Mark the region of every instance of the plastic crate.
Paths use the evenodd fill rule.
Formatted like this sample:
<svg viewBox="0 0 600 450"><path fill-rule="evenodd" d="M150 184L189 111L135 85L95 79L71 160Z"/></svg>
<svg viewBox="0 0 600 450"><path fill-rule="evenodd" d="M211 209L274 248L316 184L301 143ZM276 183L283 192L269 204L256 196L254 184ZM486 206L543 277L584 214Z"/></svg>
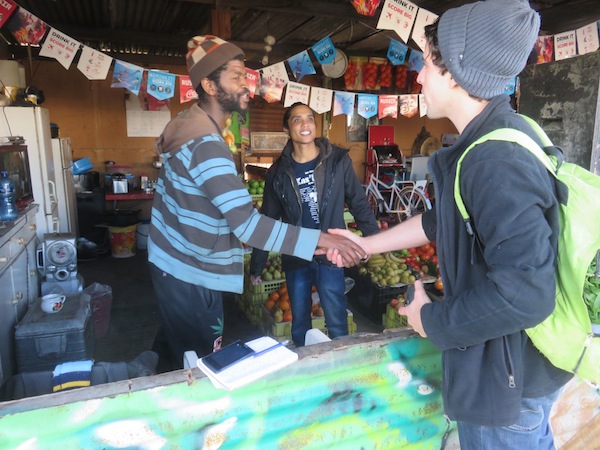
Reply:
<svg viewBox="0 0 600 450"><path fill-rule="evenodd" d="M346 226L348 226L349 223L355 222L354 216L348 211L346 210L343 215Z"/></svg>
<svg viewBox="0 0 600 450"><path fill-rule="evenodd" d="M268 298L270 294L270 292L260 293L255 294L253 293L247 293L245 292L242 297L244 302L245 302L252 305L263 304L265 303Z"/></svg>
<svg viewBox="0 0 600 450"><path fill-rule="evenodd" d="M266 293L268 294L281 288L285 282L285 279L274 280L270 281L265 281L257 285L253 285L250 281L249 275L245 280L244 294L262 294Z"/></svg>
<svg viewBox="0 0 600 450"><path fill-rule="evenodd" d="M325 318L323 317L313 317L312 322L312 328L316 328L321 330L322 331L327 328L326 327L325 322Z"/></svg>
<svg viewBox="0 0 600 450"><path fill-rule="evenodd" d="M382 323L383 321L384 328L397 328L409 326L408 325L406 316L399 315L396 309L388 304L386 307L386 311L382 318Z"/></svg>
<svg viewBox="0 0 600 450"><path fill-rule="evenodd" d="M247 318L250 323L255 326L260 328L262 323L262 312L260 308L261 305L254 305L243 301L243 298L239 303L240 309Z"/></svg>
<svg viewBox="0 0 600 450"><path fill-rule="evenodd" d="M384 329L388 329L403 328L407 327L408 325L406 322L398 321L391 320L388 316L384 314L382 317L382 324L384 328Z"/></svg>
<svg viewBox="0 0 600 450"><path fill-rule="evenodd" d="M291 322L281 322L277 323L271 316L270 312L264 306L261 306L262 316L262 328L265 333L273 337L286 337L291 340Z"/></svg>
<svg viewBox="0 0 600 450"><path fill-rule="evenodd" d="M270 313L263 305L261 305L262 317L262 330L267 334L277 339L280 338L286 338L291 340L291 326L292 322L281 322L279 323L275 322ZM318 329L327 334L327 330L325 326L325 317L313 317L311 327ZM356 333L356 325L353 320L353 314L347 309L348 316L349 332Z"/></svg>
<svg viewBox="0 0 600 450"><path fill-rule="evenodd" d="M401 297L406 291L406 285L389 287L380 286L371 282L370 275L363 276L359 275L357 268L351 268L348 273L356 280L354 288L348 294L349 301L363 314L375 323L381 324L382 315L385 315L387 304L394 298Z"/></svg>

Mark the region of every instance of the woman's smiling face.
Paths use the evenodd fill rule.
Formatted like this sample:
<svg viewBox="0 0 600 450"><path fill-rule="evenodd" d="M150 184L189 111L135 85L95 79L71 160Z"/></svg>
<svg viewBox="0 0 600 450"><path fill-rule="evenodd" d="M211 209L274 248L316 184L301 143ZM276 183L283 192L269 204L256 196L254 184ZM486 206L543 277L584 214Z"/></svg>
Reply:
<svg viewBox="0 0 600 450"><path fill-rule="evenodd" d="M292 141L292 142L305 143L311 143L316 137L316 125L313 111L307 105L297 105L291 112L287 125L287 130Z"/></svg>

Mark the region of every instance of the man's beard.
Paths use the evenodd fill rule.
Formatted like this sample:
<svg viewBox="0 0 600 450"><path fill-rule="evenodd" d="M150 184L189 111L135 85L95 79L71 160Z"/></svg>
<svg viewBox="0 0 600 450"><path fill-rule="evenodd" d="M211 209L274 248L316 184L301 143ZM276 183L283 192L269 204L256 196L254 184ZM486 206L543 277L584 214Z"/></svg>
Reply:
<svg viewBox="0 0 600 450"><path fill-rule="evenodd" d="M226 92L221 86L220 84L217 84L217 99L222 110L228 113L238 112L240 115L245 116L247 109L241 106L240 99L242 95L246 94L246 92L237 95Z"/></svg>

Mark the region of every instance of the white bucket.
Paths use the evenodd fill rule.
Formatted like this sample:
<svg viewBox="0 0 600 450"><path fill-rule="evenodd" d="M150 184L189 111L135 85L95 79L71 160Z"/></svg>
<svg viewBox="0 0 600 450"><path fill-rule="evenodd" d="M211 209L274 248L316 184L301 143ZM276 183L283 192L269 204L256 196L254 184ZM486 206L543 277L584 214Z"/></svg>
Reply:
<svg viewBox="0 0 600 450"><path fill-rule="evenodd" d="M326 342L331 341L331 339L320 330L315 328L312 328L307 331L305 335L305 346Z"/></svg>
<svg viewBox="0 0 600 450"><path fill-rule="evenodd" d="M150 224L150 220L144 220L137 225L137 249L147 249L147 241L149 232Z"/></svg>

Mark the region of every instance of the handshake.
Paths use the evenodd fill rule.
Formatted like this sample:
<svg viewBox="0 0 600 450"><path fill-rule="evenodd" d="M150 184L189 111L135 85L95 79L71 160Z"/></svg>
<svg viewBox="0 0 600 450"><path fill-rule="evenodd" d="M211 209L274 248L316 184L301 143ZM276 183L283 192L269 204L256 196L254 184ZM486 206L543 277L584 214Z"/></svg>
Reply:
<svg viewBox="0 0 600 450"><path fill-rule="evenodd" d="M327 259L339 267L352 267L356 265L360 262L368 259L369 255L360 244L362 238L356 234L344 229L329 229L327 233L322 232L317 245L315 255L326 255Z"/></svg>
<svg viewBox="0 0 600 450"><path fill-rule="evenodd" d="M315 251L315 255L326 255L327 259L339 267L352 267L356 265L360 262L368 260L368 255L358 243L361 238L357 235L347 230L341 229L331 229L326 232L322 231ZM251 284L257 285L263 282L261 275L250 275Z"/></svg>

